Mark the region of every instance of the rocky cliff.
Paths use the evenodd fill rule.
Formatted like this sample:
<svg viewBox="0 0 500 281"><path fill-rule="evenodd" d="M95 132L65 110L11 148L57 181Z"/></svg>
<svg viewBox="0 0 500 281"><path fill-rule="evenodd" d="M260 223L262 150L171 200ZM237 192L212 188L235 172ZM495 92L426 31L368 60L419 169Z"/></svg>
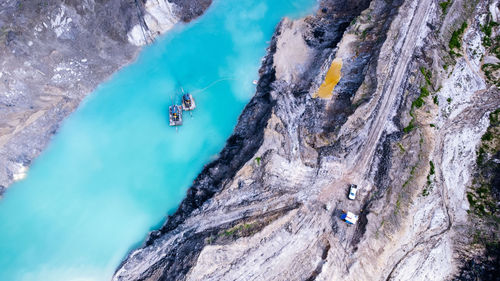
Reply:
<svg viewBox="0 0 500 281"><path fill-rule="evenodd" d="M217 160L207 165L195 181L176 213L169 217L162 228L151 233L144 246L132 252L117 270L113 280L475 280L492 280L498 275L498 225L499 131L498 110L500 106L499 77L499 1L473 0L323 0L315 15L294 21L284 19L277 28L261 67L257 91L243 112L233 134ZM313 98L333 59L343 59L342 76L331 99ZM359 214L357 225L348 225L339 218L344 210ZM355 200L347 200L348 186L352 182L360 187Z"/></svg>
<svg viewBox="0 0 500 281"><path fill-rule="evenodd" d="M74 110L84 97L114 72L135 58L141 45L151 42L159 35L167 31L178 21L188 21L200 15L210 4L211 0L168 1L164 0L94 1L32 0L28 1L12 0L2 0L0 4L0 196L4 189L14 181L23 178L31 162L47 144L63 119Z"/></svg>

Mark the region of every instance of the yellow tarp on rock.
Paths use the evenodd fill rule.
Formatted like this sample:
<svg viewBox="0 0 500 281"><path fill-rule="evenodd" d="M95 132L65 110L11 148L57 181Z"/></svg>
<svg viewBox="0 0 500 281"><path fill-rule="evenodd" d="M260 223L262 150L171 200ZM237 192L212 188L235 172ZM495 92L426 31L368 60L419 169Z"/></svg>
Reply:
<svg viewBox="0 0 500 281"><path fill-rule="evenodd" d="M313 96L313 98L320 97L318 98L329 99L332 97L332 93L334 88L337 84L341 78L342 59L340 58L336 58L332 63L327 73L324 81L321 85L318 90Z"/></svg>

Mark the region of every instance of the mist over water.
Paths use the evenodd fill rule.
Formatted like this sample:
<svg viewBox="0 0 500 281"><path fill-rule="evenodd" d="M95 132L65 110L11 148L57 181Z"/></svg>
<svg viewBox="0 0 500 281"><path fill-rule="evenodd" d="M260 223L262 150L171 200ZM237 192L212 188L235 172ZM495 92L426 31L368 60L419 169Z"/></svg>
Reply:
<svg viewBox="0 0 500 281"><path fill-rule="evenodd" d="M235 126L238 116L255 91L252 80L258 79L258 69L276 25L283 16L299 17L312 13L316 0L221 0L215 2L200 20L178 27L143 50L135 63L124 68L103 84L83 102L79 109L66 120L49 146L30 168L27 178L11 186L0 201L0 280L10 281L109 280L120 262L130 250L144 239L147 233L164 220L166 214L174 212L193 180L205 164L216 157ZM189 112L184 114L184 125L177 130L168 126L168 107L174 101L180 102L179 87L192 92L198 106L190 118Z"/></svg>

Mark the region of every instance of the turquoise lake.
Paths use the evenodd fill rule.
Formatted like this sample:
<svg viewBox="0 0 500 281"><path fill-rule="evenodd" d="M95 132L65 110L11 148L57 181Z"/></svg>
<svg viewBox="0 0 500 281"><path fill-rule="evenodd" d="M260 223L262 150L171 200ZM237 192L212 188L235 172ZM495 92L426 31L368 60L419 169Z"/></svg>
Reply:
<svg viewBox="0 0 500 281"><path fill-rule="evenodd" d="M242 110L256 90L251 81L258 78L258 68L277 24L284 15L295 18L312 13L316 4L315 0L222 0L214 2L205 15L190 24L178 26L142 51L136 62L124 68L98 87L64 123L47 148L29 169L27 178L11 186L0 201L0 281L66 281L109 280L117 266L130 250L140 245L148 232L162 224L166 215L174 212L194 179L205 164L216 158L232 131ZM181 101L177 93L181 86L188 91L192 91L198 107L191 116L184 114L184 125L177 130L168 126L167 110L172 100Z"/></svg>

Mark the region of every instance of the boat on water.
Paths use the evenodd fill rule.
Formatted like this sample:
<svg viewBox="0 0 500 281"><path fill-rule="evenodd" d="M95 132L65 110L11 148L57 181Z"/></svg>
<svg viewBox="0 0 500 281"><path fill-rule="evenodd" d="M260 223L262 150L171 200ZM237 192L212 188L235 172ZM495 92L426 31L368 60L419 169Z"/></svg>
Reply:
<svg viewBox="0 0 500 281"><path fill-rule="evenodd" d="M182 97L182 106L183 110L188 111L194 110L196 107L195 101L194 100L191 94L187 93L185 93Z"/></svg>
<svg viewBox="0 0 500 281"><path fill-rule="evenodd" d="M170 126L178 126L182 125L182 106L180 105L173 105L169 107L169 122Z"/></svg>

